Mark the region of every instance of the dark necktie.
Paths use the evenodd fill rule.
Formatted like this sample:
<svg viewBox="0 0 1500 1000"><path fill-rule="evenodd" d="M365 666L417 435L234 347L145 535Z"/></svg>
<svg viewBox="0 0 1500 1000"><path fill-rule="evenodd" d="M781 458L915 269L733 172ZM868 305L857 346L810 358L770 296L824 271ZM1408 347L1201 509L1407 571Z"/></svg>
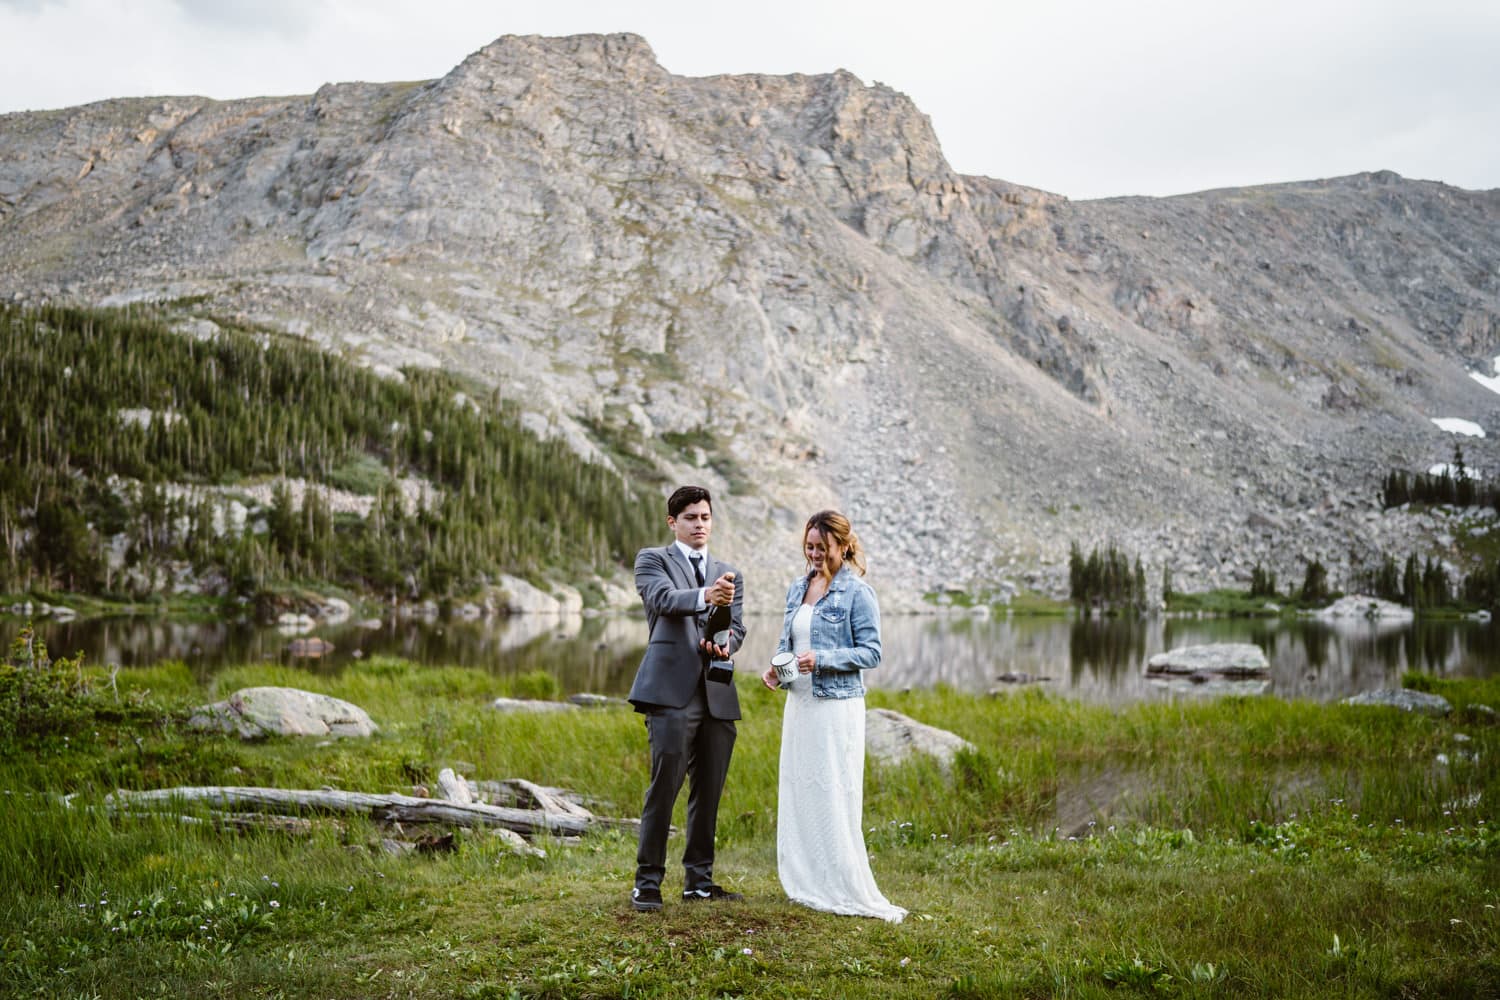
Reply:
<svg viewBox="0 0 1500 1000"><path fill-rule="evenodd" d="M705 584L705 578L703 568L703 556L695 554L690 556L690 560L692 563L697 584L701 589Z"/></svg>

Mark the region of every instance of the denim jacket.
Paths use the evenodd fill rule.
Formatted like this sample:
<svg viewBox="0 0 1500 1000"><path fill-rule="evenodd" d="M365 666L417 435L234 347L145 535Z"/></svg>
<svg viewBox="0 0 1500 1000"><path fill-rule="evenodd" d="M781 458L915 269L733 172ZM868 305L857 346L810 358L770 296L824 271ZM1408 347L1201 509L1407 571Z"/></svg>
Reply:
<svg viewBox="0 0 1500 1000"><path fill-rule="evenodd" d="M874 590L845 564L831 581L827 593L814 605L810 631L812 648L816 654L816 666L811 676L813 693L816 697L839 699L861 697L866 693L860 672L879 666L882 654L879 609ZM805 597L809 580L802 576L792 583L787 594L783 629L777 648L779 652L792 650L792 621Z"/></svg>

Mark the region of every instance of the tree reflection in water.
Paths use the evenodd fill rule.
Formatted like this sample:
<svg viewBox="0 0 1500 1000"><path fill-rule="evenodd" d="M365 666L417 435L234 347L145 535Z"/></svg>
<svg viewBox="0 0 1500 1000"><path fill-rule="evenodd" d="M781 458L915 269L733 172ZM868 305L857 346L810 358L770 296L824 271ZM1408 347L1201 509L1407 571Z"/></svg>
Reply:
<svg viewBox="0 0 1500 1000"><path fill-rule="evenodd" d="M1117 618L1088 620L891 614L883 618L884 663L866 678L872 689L898 690L942 685L979 694L1010 686L1002 679L1045 678L1045 689L1094 701L1120 702L1173 696L1145 679L1145 663L1158 652L1189 645L1250 642L1262 648L1270 662L1271 695L1327 701L1374 688L1399 686L1406 669L1445 675L1491 676L1500 673L1500 626L1472 621L1375 622L1260 619ZM272 629L225 622L182 623L144 617L37 623L39 632L56 655L83 653L90 664L129 667L179 659L204 680L226 665L277 661L313 673L341 671L371 656L396 656L422 664L469 667L486 671L500 680L540 670L556 678L559 695L586 692L620 696L627 692L647 636L643 615L620 614L595 617L523 616L476 621L387 621L372 629L352 624L308 633L333 643L333 653L317 659L295 659L288 648L291 637ZM735 657L742 683L751 683L773 654L781 627L781 615L751 615L746 645ZM6 643L24 624L24 619L6 618Z"/></svg>

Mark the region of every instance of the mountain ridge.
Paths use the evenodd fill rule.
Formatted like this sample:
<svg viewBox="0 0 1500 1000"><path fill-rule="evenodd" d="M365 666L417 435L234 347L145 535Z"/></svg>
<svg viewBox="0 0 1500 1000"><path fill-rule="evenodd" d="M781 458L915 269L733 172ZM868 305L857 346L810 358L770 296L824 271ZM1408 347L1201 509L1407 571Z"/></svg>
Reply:
<svg viewBox="0 0 1500 1000"><path fill-rule="evenodd" d="M1175 196L1081 201L951 170L928 120L906 96L841 71L813 76L672 76L637 36L501 37L434 82L329 84L306 98L116 100L64 111L0 115L0 293L92 303L197 299L194 308L306 337L388 373L405 364L454 367L498 387L539 431L564 435L577 452L614 463L623 447L673 480L703 479L724 497L723 543L770 598L795 564L800 521L817 506L843 506L870 543L875 580L901 602L941 587L1058 586L1068 544L1116 540L1186 586L1235 583L1262 559L1289 580L1315 555L1347 576L1388 546L1423 544L1457 560L1436 529L1379 512L1377 486L1390 467L1422 468L1447 459L1453 442L1430 418L1463 417L1500 430L1500 401L1466 373L1500 354L1500 191L1472 192L1385 173ZM1474 467L1496 469L1493 440L1463 439Z"/></svg>

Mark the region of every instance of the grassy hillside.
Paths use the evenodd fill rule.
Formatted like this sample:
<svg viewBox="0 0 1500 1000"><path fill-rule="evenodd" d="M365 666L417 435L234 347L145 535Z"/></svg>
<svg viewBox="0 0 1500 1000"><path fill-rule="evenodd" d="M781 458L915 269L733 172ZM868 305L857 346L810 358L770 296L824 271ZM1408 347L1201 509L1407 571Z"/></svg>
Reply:
<svg viewBox="0 0 1500 1000"><path fill-rule="evenodd" d="M0 314L0 452L7 456L7 475L0 479L0 592L48 588L135 600L185 579L207 592L239 597L287 581L323 581L382 595L441 597L471 591L503 571L529 576L583 573L627 561L659 524L659 501L647 483L632 483L522 429L510 407L445 373L408 369L403 380L386 379L297 341L229 329L205 341L173 332L151 311L2 310ZM301 504L282 486L265 502L246 492L251 485L299 479L367 498L368 513L334 512L320 489L308 489ZM402 498L401 479L426 483L431 502ZM235 500L250 512L236 524Z"/></svg>

